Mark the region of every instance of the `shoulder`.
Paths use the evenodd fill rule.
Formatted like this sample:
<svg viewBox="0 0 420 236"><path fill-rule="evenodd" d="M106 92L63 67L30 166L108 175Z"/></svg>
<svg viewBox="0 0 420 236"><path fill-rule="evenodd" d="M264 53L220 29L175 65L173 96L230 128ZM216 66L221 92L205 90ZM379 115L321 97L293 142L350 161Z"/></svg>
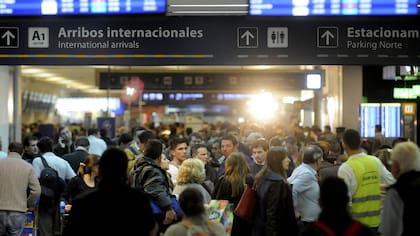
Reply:
<svg viewBox="0 0 420 236"><path fill-rule="evenodd" d="M177 223L170 226L165 232L164 236L172 236L187 235L187 227L185 226L181 223Z"/></svg>

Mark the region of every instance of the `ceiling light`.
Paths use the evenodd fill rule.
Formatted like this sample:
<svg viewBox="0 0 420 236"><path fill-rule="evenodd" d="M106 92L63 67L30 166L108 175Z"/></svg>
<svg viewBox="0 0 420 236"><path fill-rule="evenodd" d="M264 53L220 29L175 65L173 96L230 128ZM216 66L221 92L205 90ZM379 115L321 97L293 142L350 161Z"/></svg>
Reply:
<svg viewBox="0 0 420 236"><path fill-rule="evenodd" d="M45 81L51 81L52 82L61 80L65 79L62 77L50 77L42 79Z"/></svg>
<svg viewBox="0 0 420 236"><path fill-rule="evenodd" d="M25 68L21 70L21 73L28 74L40 73L44 71L43 70L36 68Z"/></svg>

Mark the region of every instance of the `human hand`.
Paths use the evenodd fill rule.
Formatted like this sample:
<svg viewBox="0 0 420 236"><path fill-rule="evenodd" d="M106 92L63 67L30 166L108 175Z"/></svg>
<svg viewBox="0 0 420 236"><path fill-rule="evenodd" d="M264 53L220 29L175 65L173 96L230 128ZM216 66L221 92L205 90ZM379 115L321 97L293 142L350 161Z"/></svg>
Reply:
<svg viewBox="0 0 420 236"><path fill-rule="evenodd" d="M165 216L165 218L163 222L164 225L167 225L171 223L175 220L176 220L177 217L175 212L172 208L171 210L166 211Z"/></svg>
<svg viewBox="0 0 420 236"><path fill-rule="evenodd" d="M61 135L58 140L58 142L61 148L64 148L65 146L65 141L63 137Z"/></svg>
<svg viewBox="0 0 420 236"><path fill-rule="evenodd" d="M68 211L69 213L72 207L72 205L68 204L66 204L65 207L65 209L64 209L67 214Z"/></svg>

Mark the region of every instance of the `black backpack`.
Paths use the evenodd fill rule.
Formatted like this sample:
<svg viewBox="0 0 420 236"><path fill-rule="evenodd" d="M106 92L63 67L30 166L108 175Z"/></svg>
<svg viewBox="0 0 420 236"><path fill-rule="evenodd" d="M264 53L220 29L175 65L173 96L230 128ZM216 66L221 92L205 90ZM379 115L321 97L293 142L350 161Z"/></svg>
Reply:
<svg viewBox="0 0 420 236"><path fill-rule="evenodd" d="M49 166L47 162L43 156L40 156L41 160L44 166L43 170L41 171L39 180L41 187L41 199L44 198L58 199L63 191L64 191L65 186L65 182L59 176L57 171L51 167Z"/></svg>

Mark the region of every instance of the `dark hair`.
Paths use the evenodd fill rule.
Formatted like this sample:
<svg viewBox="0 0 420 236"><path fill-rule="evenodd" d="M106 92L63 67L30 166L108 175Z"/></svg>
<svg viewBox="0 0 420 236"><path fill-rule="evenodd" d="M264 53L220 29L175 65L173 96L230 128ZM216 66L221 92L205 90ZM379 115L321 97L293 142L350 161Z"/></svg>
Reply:
<svg viewBox="0 0 420 236"><path fill-rule="evenodd" d="M378 125L375 125L375 131L377 132L381 132L382 130L382 126L380 124L376 124Z"/></svg>
<svg viewBox="0 0 420 236"><path fill-rule="evenodd" d="M81 137L77 139L75 143L76 148L77 147L81 146L86 148L87 147L91 144L90 143L87 137Z"/></svg>
<svg viewBox="0 0 420 236"><path fill-rule="evenodd" d="M328 177L322 181L320 185L320 201L323 208L338 210L343 210L347 208L349 202L348 189L346 184L343 179L336 177Z"/></svg>
<svg viewBox="0 0 420 236"><path fill-rule="evenodd" d="M124 134L121 134L118 140L118 145L125 144L127 144L131 142L132 140L133 142L133 138L130 134L126 133L122 133Z"/></svg>
<svg viewBox="0 0 420 236"><path fill-rule="evenodd" d="M127 174L128 164L128 159L125 152L117 148L111 147L104 152L100 158L99 163L99 171L102 179L101 182L117 182L126 183L128 178Z"/></svg>
<svg viewBox="0 0 420 236"><path fill-rule="evenodd" d="M204 148L208 151L207 145L203 144L196 144L192 146L191 149L191 153L193 157L197 152L198 149L200 148Z"/></svg>
<svg viewBox="0 0 420 236"><path fill-rule="evenodd" d="M23 153L23 145L21 143L15 142L11 142L8 147L8 151L11 152L15 152L20 154L21 156Z"/></svg>
<svg viewBox="0 0 420 236"><path fill-rule="evenodd" d="M266 162L262 169L256 176L254 184L257 186L267 177L270 171L271 171L281 176L285 179L287 178L287 174L286 172L287 170L283 168L283 160L288 157L286 149L283 147L274 146L276 147L271 147L267 153Z"/></svg>
<svg viewBox="0 0 420 236"><path fill-rule="evenodd" d="M144 156L148 157L155 160L160 158L163 151L163 144L160 140L156 139L150 139L146 144L146 146L144 152Z"/></svg>
<svg viewBox="0 0 420 236"><path fill-rule="evenodd" d="M140 143L147 143L147 141L154 138L154 136L152 132L148 130L144 130L140 132L137 136L137 139L138 137Z"/></svg>
<svg viewBox="0 0 420 236"><path fill-rule="evenodd" d="M88 135L97 135L98 131L98 129L94 128L89 128L88 131Z"/></svg>
<svg viewBox="0 0 420 236"><path fill-rule="evenodd" d="M131 130L131 135L134 137L138 131L146 130L145 129L145 127L141 126L135 126L137 127L133 127Z"/></svg>
<svg viewBox="0 0 420 236"><path fill-rule="evenodd" d="M235 136L234 136L230 134L226 134L228 135L224 135L221 140L223 141L224 140L230 140L235 147L238 143L238 141Z"/></svg>
<svg viewBox="0 0 420 236"><path fill-rule="evenodd" d="M252 146L252 148L256 148L260 147L265 151L267 151L269 149L269 145L267 141L264 139L257 139Z"/></svg>
<svg viewBox="0 0 420 236"><path fill-rule="evenodd" d="M236 126L231 124L232 125L229 125L226 129L226 133L234 132L238 132L236 133L240 134L240 130L239 127Z"/></svg>
<svg viewBox="0 0 420 236"><path fill-rule="evenodd" d="M197 190L193 188L189 187L182 191L179 197L179 203L181 208L183 212L186 216L195 216L200 215L205 212L203 195Z"/></svg>
<svg viewBox="0 0 420 236"><path fill-rule="evenodd" d="M282 163L285 158L288 158L286 149L282 147L273 147L267 152L266 163L267 167L272 171L280 175L285 178L287 177L286 171L288 170L283 169L283 165Z"/></svg>
<svg viewBox="0 0 420 236"><path fill-rule="evenodd" d="M100 132L100 136L103 137L107 137L108 133L108 129L106 128L102 128L98 131Z"/></svg>
<svg viewBox="0 0 420 236"><path fill-rule="evenodd" d="M28 135L24 137L23 140L23 146L25 147L30 146L30 141L38 141L38 137L32 135Z"/></svg>
<svg viewBox="0 0 420 236"><path fill-rule="evenodd" d="M171 144L169 144L170 146L170 150L175 150L178 145L184 143L186 143L188 146L188 142L186 138L182 138L174 137L176 138L172 138L169 143Z"/></svg>
<svg viewBox="0 0 420 236"><path fill-rule="evenodd" d="M49 137L45 136L40 138L37 144L38 150L39 148L40 153L52 152L53 150L53 140Z"/></svg>
<svg viewBox="0 0 420 236"><path fill-rule="evenodd" d="M360 148L361 146L361 138L359 132L353 129L347 129L344 131L343 138L343 142L348 145L348 146L351 150L355 150Z"/></svg>
<svg viewBox="0 0 420 236"><path fill-rule="evenodd" d="M269 142L269 146L271 147L278 146L282 146L283 141L281 137L279 136L275 136L271 138Z"/></svg>

